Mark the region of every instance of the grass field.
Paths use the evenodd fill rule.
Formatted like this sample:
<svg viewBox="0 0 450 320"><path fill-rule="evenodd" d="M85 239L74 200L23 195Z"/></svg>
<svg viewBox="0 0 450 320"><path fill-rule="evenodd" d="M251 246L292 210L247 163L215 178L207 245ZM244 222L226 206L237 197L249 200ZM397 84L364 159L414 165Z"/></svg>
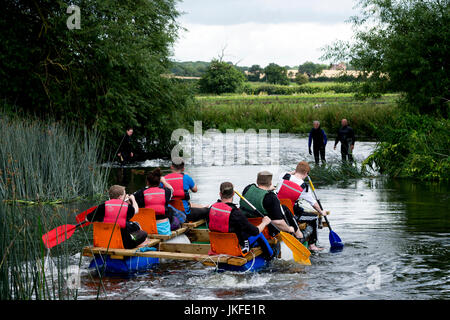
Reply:
<svg viewBox="0 0 450 320"><path fill-rule="evenodd" d="M311 129L313 120L319 120L323 129L329 132L335 132L339 129L341 119L346 117L358 136L373 139L377 137L377 127L390 120L398 111L396 103L397 94L387 94L377 99L357 100L352 93L337 93L330 91L312 94L276 95L255 95L235 94L216 96L197 96L195 105L186 116L185 124L190 129L193 125L192 119L203 122L203 127L214 128L224 131L228 129L279 129L281 133L307 133Z"/></svg>

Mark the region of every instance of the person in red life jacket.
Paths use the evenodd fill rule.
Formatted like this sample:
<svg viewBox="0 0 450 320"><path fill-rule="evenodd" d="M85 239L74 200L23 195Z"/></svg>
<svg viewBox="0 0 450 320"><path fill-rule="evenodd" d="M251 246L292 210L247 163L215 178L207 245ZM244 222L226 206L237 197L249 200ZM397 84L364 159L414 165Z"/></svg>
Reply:
<svg viewBox="0 0 450 320"><path fill-rule="evenodd" d="M134 196L130 195L128 201L132 203L126 201L127 196L125 191L125 187L117 185L112 185L108 191L110 200L98 206L97 209L87 215L86 220L90 222L102 222L116 224L120 227L124 249L129 249L144 246L147 244L147 232L143 231L137 223L129 221L139 210L139 209Z"/></svg>
<svg viewBox="0 0 450 320"><path fill-rule="evenodd" d="M208 214L209 210L207 206L196 204L190 202L190 191L195 193L199 190L193 179L189 175L184 172L185 168L185 164L183 159L179 157L172 158L171 170L172 172L164 177L168 183L172 186L174 190L173 199L178 199L182 200L185 209L185 213L189 221L196 221L205 218Z"/></svg>
<svg viewBox="0 0 450 320"><path fill-rule="evenodd" d="M246 252L257 243L261 247L264 253L268 258L272 256L273 252L262 233L264 229L271 221L269 217L265 216L261 223L257 226L252 225L238 207L233 203L234 187L232 183L228 182L223 182L220 186L220 190L219 194L220 198L217 202L210 206L209 210L209 214L207 218L209 230L214 232L235 233L237 236L242 252Z"/></svg>
<svg viewBox="0 0 450 320"><path fill-rule="evenodd" d="M171 235L171 226L170 219L172 216L168 208L168 205L173 195L173 187L162 177L160 168L157 168L148 174L147 179L147 186L144 188L135 192L134 194L137 203L140 208L151 208L155 210L156 221L157 225L158 234Z"/></svg>
<svg viewBox="0 0 450 320"><path fill-rule="evenodd" d="M296 237L302 241L305 236L295 223L291 214L287 215L286 213L288 209L286 207L283 213L280 202L273 190L275 189L272 184L272 173L266 171L258 172L256 184L251 184L244 188L242 194L249 202L263 214L269 217L274 225L281 231L292 233ZM242 198L240 201L240 209L243 211L247 218L260 217ZM268 226L269 235L274 236L280 232L271 225Z"/></svg>
<svg viewBox="0 0 450 320"><path fill-rule="evenodd" d="M294 206L294 212L296 220L300 223L305 222L313 228L313 231L309 239L309 249L315 251L323 250L324 249L316 246L317 238L318 215L327 216L326 210L322 210L310 191L308 185L305 181L305 179L308 175L310 171L310 165L305 161L300 161L293 172L282 174L279 180L276 191L279 199L290 199ZM298 202L300 200L306 200L319 214L305 212Z"/></svg>

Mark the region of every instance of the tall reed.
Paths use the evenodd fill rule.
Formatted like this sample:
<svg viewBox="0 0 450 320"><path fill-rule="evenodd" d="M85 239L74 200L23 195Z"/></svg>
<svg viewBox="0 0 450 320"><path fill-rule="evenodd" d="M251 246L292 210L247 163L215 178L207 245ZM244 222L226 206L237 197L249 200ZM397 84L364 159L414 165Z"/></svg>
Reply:
<svg viewBox="0 0 450 320"><path fill-rule="evenodd" d="M81 130L67 127L60 123L46 122L34 120L13 119L4 115L0 116L0 198L10 200L31 202L68 201L83 197L92 197L103 193L106 187L109 168L99 167L98 162L103 145L98 134L85 128Z"/></svg>
<svg viewBox="0 0 450 320"><path fill-rule="evenodd" d="M7 205L0 201L0 300L23 300L76 299L78 286L77 282L70 279L78 279L78 272L73 273L73 269L79 269L81 260L73 254L80 250L71 239L64 242L50 251L44 248L41 238L44 233L59 225L67 223L68 212L66 208L51 206L25 206ZM77 237L84 236L81 232Z"/></svg>

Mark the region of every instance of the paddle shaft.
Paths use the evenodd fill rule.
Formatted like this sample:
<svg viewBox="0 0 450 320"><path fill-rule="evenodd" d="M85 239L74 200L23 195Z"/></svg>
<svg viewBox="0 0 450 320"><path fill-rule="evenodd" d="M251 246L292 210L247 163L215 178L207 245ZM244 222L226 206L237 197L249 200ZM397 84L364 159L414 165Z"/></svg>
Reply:
<svg viewBox="0 0 450 320"><path fill-rule="evenodd" d="M315 189L309 176L307 176L309 181L309 183L311 187L316 200L318 203L321 210L323 211L323 208L320 201L317 196L315 192ZM330 231L332 231L331 227L327 218L327 216L322 216L324 217Z"/></svg>

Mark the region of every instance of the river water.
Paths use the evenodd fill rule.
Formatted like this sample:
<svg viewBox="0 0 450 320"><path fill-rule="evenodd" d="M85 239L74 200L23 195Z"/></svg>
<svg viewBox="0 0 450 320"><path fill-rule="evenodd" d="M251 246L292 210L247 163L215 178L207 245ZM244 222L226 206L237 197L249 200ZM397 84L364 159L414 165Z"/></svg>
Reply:
<svg viewBox="0 0 450 320"><path fill-rule="evenodd" d="M319 243L325 250L311 255L311 266L300 266L293 261L275 260L264 270L256 273L216 272L213 267L206 267L198 262L166 261L148 272L129 278L105 278L99 294L100 299L189 300L240 300L348 299L450 299L449 248L450 225L449 221L450 189L449 184L419 183L406 180L395 180L376 175L370 177L338 180L333 183L315 181L316 192L326 210L331 210L329 220L333 229L345 243L344 251L335 253L329 251L328 229L319 230ZM212 204L218 197L219 184L224 181L231 181L239 191L255 181L257 172L268 169L274 173L274 178L284 171L293 170L300 159L313 163L313 157L307 154L307 138L299 135L281 134L279 138L279 163L245 163L218 165L210 164L187 164L186 171L196 181L199 191L191 196L193 203ZM122 183L128 187L127 191L132 192L144 186L146 172L157 166L167 169L169 162L153 158L123 170L113 166L110 183ZM78 299L93 299L97 297L99 279L86 271L90 259L83 256L81 285ZM354 156L359 164L369 155L375 146L375 142L357 142L354 151ZM333 150L333 140L327 144L326 154L328 163L340 166L340 154ZM240 146L248 149L258 141L250 140Z"/></svg>

